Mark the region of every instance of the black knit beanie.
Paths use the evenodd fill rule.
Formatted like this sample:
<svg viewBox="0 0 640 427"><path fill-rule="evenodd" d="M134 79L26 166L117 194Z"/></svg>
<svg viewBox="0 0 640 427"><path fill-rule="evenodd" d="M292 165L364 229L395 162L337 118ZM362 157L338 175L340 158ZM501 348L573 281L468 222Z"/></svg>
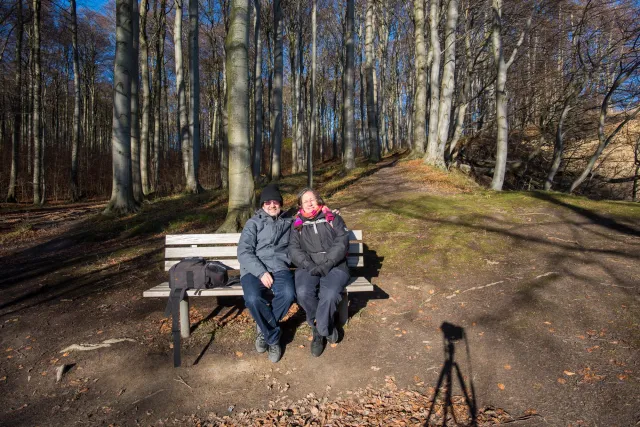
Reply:
<svg viewBox="0 0 640 427"><path fill-rule="evenodd" d="M282 207L283 203L283 199L281 194L277 185L273 184L268 184L262 191L260 198L260 206L262 206L265 201L273 200L277 200Z"/></svg>

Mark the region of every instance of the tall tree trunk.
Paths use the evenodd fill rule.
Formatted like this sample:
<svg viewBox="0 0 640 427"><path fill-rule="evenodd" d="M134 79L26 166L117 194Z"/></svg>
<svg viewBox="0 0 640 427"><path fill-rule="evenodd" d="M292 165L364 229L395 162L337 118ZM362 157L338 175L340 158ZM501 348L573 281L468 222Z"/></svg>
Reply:
<svg viewBox="0 0 640 427"><path fill-rule="evenodd" d="M155 77L153 81L154 89L154 100L153 104L154 112L154 131L153 154L151 163L152 168L151 191L155 193L158 189L159 181L159 165L162 134L162 81L164 61L164 48L166 37L166 17L165 13L166 5L166 0L156 0L155 20L157 24L155 49L156 53L155 63Z"/></svg>
<svg viewBox="0 0 640 427"><path fill-rule="evenodd" d="M567 116L572 107L571 106L571 102L574 96L570 96L565 99L561 113L557 123L552 164L550 168L543 188L547 191L551 190L555 176L560 167L564 146L564 131L563 126Z"/></svg>
<svg viewBox="0 0 640 427"><path fill-rule="evenodd" d="M70 184L71 194L71 201L74 202L80 198L80 192L78 182L78 152L80 128L80 104L81 100L79 66L78 44L77 25L76 0L70 0L71 13L72 41L73 56L74 106L73 114L72 131L71 166L71 180Z"/></svg>
<svg viewBox="0 0 640 427"><path fill-rule="evenodd" d="M426 152L424 158L425 163L434 165L439 164L438 159L438 125L440 101L440 86L439 88L440 76L441 50L438 28L440 20L440 0L432 0L430 6L429 22L430 30L430 48L429 55L431 59L430 68L430 92L431 90L428 130L428 138Z"/></svg>
<svg viewBox="0 0 640 427"><path fill-rule="evenodd" d="M271 133L273 156L272 154L271 175L271 180L275 181L279 180L281 173L280 164L282 141L282 130L283 126L282 111L283 71L283 36L282 11L281 0L274 0L273 6L274 14L274 67L273 90L273 128Z"/></svg>
<svg viewBox="0 0 640 427"><path fill-rule="evenodd" d="M518 50L524 39L526 29L521 34L520 38L513 50L511 56L508 61L505 61L502 42L502 0L493 0L493 19L492 32L493 52L496 69L495 95L496 121L497 126L496 155L496 162L491 187L492 190L501 191L503 186L508 152L508 110L506 89L507 71L514 61ZM529 17L527 24L527 30L531 23L531 17Z"/></svg>
<svg viewBox="0 0 640 427"><path fill-rule="evenodd" d="M228 98L227 104L229 121L229 130L228 134L230 147L229 172L229 199L227 217L217 232L237 232L251 215L254 202L254 187L251 169L248 127L249 115L248 47L249 41L249 0L232 0L229 30L225 39L226 50Z"/></svg>
<svg viewBox="0 0 640 427"><path fill-rule="evenodd" d="M310 136L308 144L307 165L307 184L308 188L313 188L313 151L316 138L316 130L317 112L315 92L316 88L316 56L317 18L317 0L312 0L312 43L311 62L312 60L311 71L312 75L310 92L311 114L311 123Z"/></svg>
<svg viewBox="0 0 640 427"><path fill-rule="evenodd" d="M140 23L140 66L142 91L142 114L140 144L140 171L143 195L147 196L150 192L149 179L149 156L150 140L149 142L150 128L151 99L150 92L150 80L148 60L149 52L147 33L147 19L149 7L148 0L141 0Z"/></svg>
<svg viewBox="0 0 640 427"><path fill-rule="evenodd" d="M333 95L332 108L333 120L332 149L332 159L334 159L338 156L337 141L337 132L338 128L337 117L337 105L338 83L338 65L336 61L335 67L334 78Z"/></svg>
<svg viewBox="0 0 640 427"><path fill-rule="evenodd" d="M437 155L434 165L444 169L446 168L445 159L445 148L448 140L450 127L451 109L454 94L455 80L456 52L456 30L458 18L458 0L449 0L447 14L445 29L444 63L440 94L440 101L438 123L438 138Z"/></svg>
<svg viewBox="0 0 640 427"><path fill-rule="evenodd" d="M135 200L139 203L143 201L144 196L142 186L140 166L140 133L139 110L139 66L138 62L139 54L139 19L138 0L132 0L132 59L133 61L131 71L131 104L131 152L133 192Z"/></svg>
<svg viewBox="0 0 640 427"><path fill-rule="evenodd" d="M21 59L22 55L23 24L22 7L22 0L18 0L17 5L17 22L15 66L15 77L16 87L12 102L12 106L15 110L13 123L12 142L10 181L6 201L9 203L17 203L16 190L17 180L20 138L23 134L22 129L22 67Z"/></svg>
<svg viewBox="0 0 640 427"><path fill-rule="evenodd" d="M228 131L228 98L227 80L226 61L223 61L222 80L223 84L222 90L223 96L222 115L222 135L220 155L221 185L224 190L228 189L229 183L229 154ZM226 56L226 47L224 51Z"/></svg>
<svg viewBox="0 0 640 427"><path fill-rule="evenodd" d="M131 80L133 64L132 51L133 38L132 33L132 25L133 11L132 0L117 0L116 7L116 47L114 67L112 137L113 175L111 199L104 213L126 214L135 211L137 207L133 194L131 164Z"/></svg>
<svg viewBox="0 0 640 427"><path fill-rule="evenodd" d="M179 136L178 136L181 146L183 170L188 190L190 182L190 169L192 161L192 154L190 146L189 124L187 110L186 89L183 65L182 42L182 30L183 0L175 0L175 12L173 37L174 41L174 58L176 70L176 84L178 95L178 113L177 117L178 121Z"/></svg>
<svg viewBox="0 0 640 427"><path fill-rule="evenodd" d="M386 11L382 5L378 2L377 7L377 12L379 16L378 35L379 40L378 49L378 54L380 67L379 90L380 108L378 116L378 125L380 137L380 146L383 154L389 152L389 138L387 124L387 116L388 102L386 94L387 84L387 71L389 31L388 20L388 16Z"/></svg>
<svg viewBox="0 0 640 427"><path fill-rule="evenodd" d="M34 61L33 92L33 110L32 114L34 146L33 153L34 158L33 167L33 203L37 205L43 204L44 200L42 194L41 182L42 166L42 149L43 143L41 133L41 80L40 37L40 8L41 4L40 0L33 0L33 45L34 53L33 57Z"/></svg>
<svg viewBox="0 0 640 427"><path fill-rule="evenodd" d="M374 162L380 161L380 147L377 117L377 107L375 94L376 86L374 78L374 39L375 35L374 20L374 0L369 0L367 4L366 16L365 39L365 47L366 61L365 65L367 97L367 112L369 140L369 159Z"/></svg>
<svg viewBox="0 0 640 427"><path fill-rule="evenodd" d="M304 159L303 132L305 120L304 115L304 105L302 93L302 89L303 85L302 80L304 69L304 59L303 55L304 49L302 35L302 22L300 1L298 1L298 18L297 41L296 46L298 50L297 61L298 72L296 82L296 113L297 117L296 122L296 133L295 137L296 149L296 156L294 160L297 172L300 172L304 170Z"/></svg>
<svg viewBox="0 0 640 427"><path fill-rule="evenodd" d="M292 83L291 92L291 112L293 136L291 147L291 174L296 174L298 171L298 164L297 160L298 154L298 148L299 144L297 132L298 128L298 103L300 90L298 74L297 57L298 53L297 46L298 39L292 36L294 32L293 27L288 32L290 36L289 41L289 48L290 70ZM297 1L297 5L299 6L299 1Z"/></svg>
<svg viewBox="0 0 640 427"><path fill-rule="evenodd" d="M263 96L262 73L262 50L261 27L261 7L260 0L254 0L255 10L255 25L254 34L256 57L254 75L254 108L255 112L254 129L254 146L253 169L253 176L256 181L260 177L262 157L263 109Z"/></svg>
<svg viewBox="0 0 640 427"><path fill-rule="evenodd" d="M198 0L189 0L189 58L190 62L189 77L190 81L189 100L189 132L190 140L189 144L191 153L187 179L187 191L191 193L197 193L201 191L198 177L200 150L200 93L199 70L199 44L198 29L199 25L198 14Z"/></svg>
<svg viewBox="0 0 640 427"><path fill-rule="evenodd" d="M35 53L33 43L33 36L28 37L29 41L28 81L27 110L26 118L27 148L27 171L30 176L33 172L33 163L32 159L33 153L33 114L34 92L34 88L35 80L33 71L34 69L34 61Z"/></svg>
<svg viewBox="0 0 640 427"><path fill-rule="evenodd" d="M364 65L365 61L362 60L362 53L361 56L361 63L359 68L360 86L360 91L359 95L360 99L360 134L359 141L363 148L366 153L366 148L368 147L369 137L368 121L366 121L367 114L366 113L367 106L366 93L366 88L367 84L366 79L366 70L364 69ZM358 49L361 51L363 49Z"/></svg>
<svg viewBox="0 0 640 427"><path fill-rule="evenodd" d="M344 139L344 166L346 170L351 170L355 168L355 129L354 106L354 59L355 37L355 11L354 0L347 0L347 7L345 35L346 58L345 59L343 105Z"/></svg>
<svg viewBox="0 0 640 427"><path fill-rule="evenodd" d="M463 82L460 94L454 127L453 134L445 161L452 162L457 156L457 145L461 138L464 129L464 125L466 114L469 104L469 100L472 87L472 78L474 66L474 59L471 52L471 39L470 34L473 29L473 21L469 16L470 12L468 6L465 11L465 27L466 29L464 38L465 56L465 68L460 73Z"/></svg>

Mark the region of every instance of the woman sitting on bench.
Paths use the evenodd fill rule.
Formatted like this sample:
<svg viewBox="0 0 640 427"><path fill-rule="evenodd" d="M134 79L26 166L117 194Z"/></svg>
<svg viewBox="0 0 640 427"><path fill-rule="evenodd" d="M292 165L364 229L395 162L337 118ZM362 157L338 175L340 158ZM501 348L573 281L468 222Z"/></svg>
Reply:
<svg viewBox="0 0 640 427"><path fill-rule="evenodd" d="M295 273L295 287L298 302L306 312L307 320L313 331L313 340L311 344L311 354L316 357L322 354L327 341L335 344L339 338L338 328L334 326L334 317L342 297L342 293L350 278L347 262L347 254L349 246L349 232L342 218L327 207L319 194L314 189L306 188L298 194L299 210L295 218L289 241L289 254L292 261L298 268Z"/></svg>

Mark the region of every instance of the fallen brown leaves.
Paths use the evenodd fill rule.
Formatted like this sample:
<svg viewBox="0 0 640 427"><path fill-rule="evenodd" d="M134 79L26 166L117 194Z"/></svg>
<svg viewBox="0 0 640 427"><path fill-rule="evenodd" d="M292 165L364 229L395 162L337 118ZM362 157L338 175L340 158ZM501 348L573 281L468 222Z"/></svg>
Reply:
<svg viewBox="0 0 640 427"><path fill-rule="evenodd" d="M605 378L603 375L598 375L595 371L588 367L586 367L578 373L583 376L583 378L579 383L579 384L586 383L593 383L601 381Z"/></svg>
<svg viewBox="0 0 640 427"><path fill-rule="evenodd" d="M407 182L412 182L426 187L427 186L432 190L453 194L467 193L473 191L469 183L463 180L452 179L451 174L433 167L425 165L422 159L417 159L405 162L401 162L395 167L398 172L403 174Z"/></svg>
<svg viewBox="0 0 640 427"><path fill-rule="evenodd" d="M318 398L312 393L305 398L294 402L284 403L279 409L261 410L251 410L218 417L215 413L209 413L205 420L193 416L182 419L203 426L286 425L313 426L327 425L338 426L389 425L417 426L430 425L443 425L445 413L447 417L447 425L452 425L452 411L459 425L470 425L471 417L469 407L462 396L453 396L451 406L445 408L441 394L433 407L433 413L429 414L432 403L433 389L427 392L399 389L395 384L393 377L387 376L385 380L386 385L383 390L376 390L370 387L347 393L347 397L331 401L326 398ZM532 408L521 417L515 418L500 408L484 407L476 415L477 426L492 426L538 416Z"/></svg>

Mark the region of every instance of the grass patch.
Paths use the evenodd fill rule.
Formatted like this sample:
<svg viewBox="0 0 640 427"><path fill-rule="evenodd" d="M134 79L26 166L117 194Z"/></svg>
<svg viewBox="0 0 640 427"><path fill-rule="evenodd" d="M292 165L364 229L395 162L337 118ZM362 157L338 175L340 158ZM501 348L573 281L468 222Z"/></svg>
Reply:
<svg viewBox="0 0 640 427"><path fill-rule="evenodd" d="M14 226L11 231L0 234L0 244L4 244L9 243L15 241L20 241L28 239L32 236L35 232L31 223L25 221L21 221Z"/></svg>

